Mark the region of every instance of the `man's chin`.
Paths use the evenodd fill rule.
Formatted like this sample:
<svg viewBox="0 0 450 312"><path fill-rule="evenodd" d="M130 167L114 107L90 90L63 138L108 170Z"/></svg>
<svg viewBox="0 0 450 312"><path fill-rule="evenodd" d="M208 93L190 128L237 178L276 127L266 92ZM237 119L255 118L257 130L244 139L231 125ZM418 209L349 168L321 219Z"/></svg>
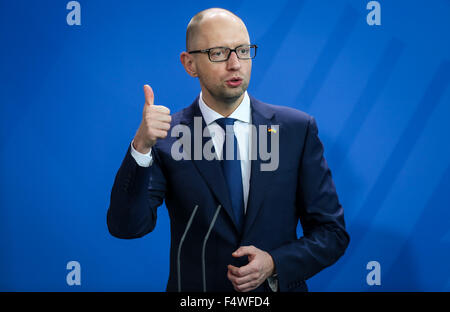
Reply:
<svg viewBox="0 0 450 312"><path fill-rule="evenodd" d="M225 102L234 102L240 98L245 92L246 90L242 88L234 88L231 90L226 90L223 95L223 98Z"/></svg>
<svg viewBox="0 0 450 312"><path fill-rule="evenodd" d="M230 96L224 97L222 98L223 102L231 104L234 104L237 100L238 102L239 98L243 95L241 94L239 95L234 96Z"/></svg>

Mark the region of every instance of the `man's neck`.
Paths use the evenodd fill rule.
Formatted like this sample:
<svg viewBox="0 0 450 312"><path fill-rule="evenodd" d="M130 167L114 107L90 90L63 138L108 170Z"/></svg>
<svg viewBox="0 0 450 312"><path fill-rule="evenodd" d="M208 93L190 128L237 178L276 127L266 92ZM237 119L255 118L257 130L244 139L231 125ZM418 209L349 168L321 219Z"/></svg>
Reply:
<svg viewBox="0 0 450 312"><path fill-rule="evenodd" d="M242 102L245 95L245 93L244 93L237 99L231 102L228 102L218 101L213 98L202 92L202 98L205 104L213 110L225 117L227 117L233 113Z"/></svg>

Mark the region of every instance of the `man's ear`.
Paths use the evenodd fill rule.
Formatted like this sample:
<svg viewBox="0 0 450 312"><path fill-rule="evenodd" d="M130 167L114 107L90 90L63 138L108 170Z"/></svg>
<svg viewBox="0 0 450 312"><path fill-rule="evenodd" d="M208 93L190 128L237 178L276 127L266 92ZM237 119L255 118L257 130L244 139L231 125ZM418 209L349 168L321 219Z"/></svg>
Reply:
<svg viewBox="0 0 450 312"><path fill-rule="evenodd" d="M194 57L190 54L184 51L184 52L181 53L180 58L181 62L183 65L186 71L190 76L194 77L198 77L198 75L196 69L196 65L194 59Z"/></svg>

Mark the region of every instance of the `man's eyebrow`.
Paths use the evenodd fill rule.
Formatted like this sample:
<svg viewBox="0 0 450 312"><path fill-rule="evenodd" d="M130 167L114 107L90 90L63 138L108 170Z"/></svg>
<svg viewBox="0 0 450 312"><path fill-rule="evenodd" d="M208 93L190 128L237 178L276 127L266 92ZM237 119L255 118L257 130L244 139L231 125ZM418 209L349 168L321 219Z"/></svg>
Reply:
<svg viewBox="0 0 450 312"><path fill-rule="evenodd" d="M228 46L226 45L218 45L211 47L214 48L222 47L225 48L229 48L233 49L240 46L245 45L251 45L251 43L240 43L242 44L232 45L233 46L229 45Z"/></svg>

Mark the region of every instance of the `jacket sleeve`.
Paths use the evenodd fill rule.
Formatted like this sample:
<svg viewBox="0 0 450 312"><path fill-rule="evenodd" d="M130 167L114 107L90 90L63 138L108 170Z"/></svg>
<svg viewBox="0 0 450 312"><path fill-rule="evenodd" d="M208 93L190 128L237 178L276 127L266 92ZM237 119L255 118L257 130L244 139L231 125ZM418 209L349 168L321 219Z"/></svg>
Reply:
<svg viewBox="0 0 450 312"><path fill-rule="evenodd" d="M318 136L318 130L314 118L310 117L308 124L299 170L297 196L297 208L303 230L302 237L269 252L273 258L278 276L280 291L289 291L301 285L308 279L320 271L336 262L344 253L351 239L345 229L343 209L339 201L329 168L323 154L323 146Z"/></svg>
<svg viewBox="0 0 450 312"><path fill-rule="evenodd" d="M166 181L161 168L161 162L158 156L158 151L155 145L152 150L153 163L148 167L142 167L138 165L132 155L129 147L125 157L116 175L113 187L111 192L110 203L107 213L107 224L110 234L116 237L128 239L141 237L147 234L153 230L156 224L157 215L156 210L162 203L164 199L166 191Z"/></svg>

